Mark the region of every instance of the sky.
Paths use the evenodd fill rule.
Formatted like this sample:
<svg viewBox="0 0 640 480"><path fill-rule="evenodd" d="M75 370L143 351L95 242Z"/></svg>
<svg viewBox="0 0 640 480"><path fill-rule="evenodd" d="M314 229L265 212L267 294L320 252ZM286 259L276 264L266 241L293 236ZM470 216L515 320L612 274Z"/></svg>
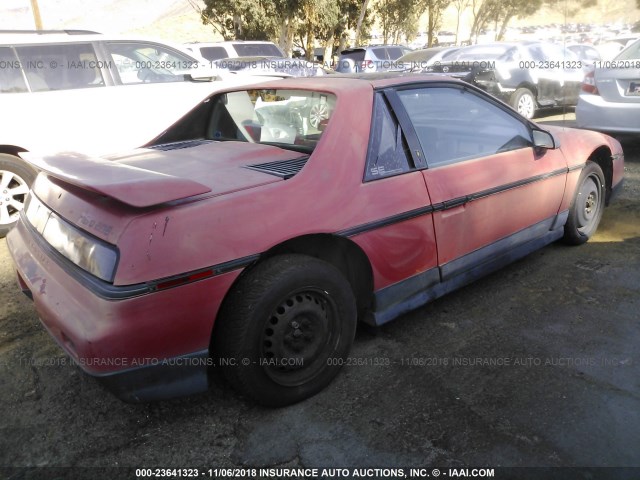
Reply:
<svg viewBox="0 0 640 480"><path fill-rule="evenodd" d="M68 28L92 30L107 34L117 34L147 36L172 42L209 41L221 40L215 34L210 26L203 26L198 15L189 5L188 0L38 0L44 29L59 29ZM599 23L604 21L615 22L634 22L640 19L640 9L636 9L636 0L599 0L597 7L579 10L575 17L567 21L575 21ZM35 29L30 0L0 0L0 29ZM566 20L557 8L547 7L533 17L521 20L513 19L510 25L527 24L544 24L552 22L562 22ZM445 13L441 30L455 30L457 13L452 6ZM465 11L461 25L462 30L471 24L470 12Z"/></svg>
<svg viewBox="0 0 640 480"><path fill-rule="evenodd" d="M148 35L172 41L214 41L212 29L201 24L198 14L191 8L186 0L39 0L38 2L44 29L62 29L66 28L91 30L107 34L133 34ZM0 29L35 29L30 0L0 0Z"/></svg>
<svg viewBox="0 0 640 480"><path fill-rule="evenodd" d="M53 29L68 27L72 24L76 28L89 28L102 31L106 33L117 33L133 30L142 24L151 22L173 4L176 0L126 0L125 2L116 0L39 0L39 5L44 28ZM34 24L30 0L3 0L0 9L0 28L29 29L34 28ZM126 3L126 12L118 6Z"/></svg>

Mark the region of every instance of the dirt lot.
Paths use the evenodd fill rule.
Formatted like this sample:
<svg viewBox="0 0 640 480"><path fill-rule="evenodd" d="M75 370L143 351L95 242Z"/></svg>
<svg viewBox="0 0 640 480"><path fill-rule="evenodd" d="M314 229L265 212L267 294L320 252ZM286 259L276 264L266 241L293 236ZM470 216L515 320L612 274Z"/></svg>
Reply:
<svg viewBox="0 0 640 480"><path fill-rule="evenodd" d="M216 386L207 393L179 400L140 405L122 404L68 361L40 325L30 301L17 290L5 242L0 244L0 466L149 467L221 467L303 466L307 467L430 466L640 466L640 142L626 141L627 165L625 189L614 204L606 210L598 235L583 247L552 245L492 275L389 324L376 334L363 330L358 333L352 354L356 364L345 368L329 388L312 399L286 409L265 409L247 402L225 386ZM357 366L358 359L389 359L389 366ZM29 474L17 469L14 479Z"/></svg>

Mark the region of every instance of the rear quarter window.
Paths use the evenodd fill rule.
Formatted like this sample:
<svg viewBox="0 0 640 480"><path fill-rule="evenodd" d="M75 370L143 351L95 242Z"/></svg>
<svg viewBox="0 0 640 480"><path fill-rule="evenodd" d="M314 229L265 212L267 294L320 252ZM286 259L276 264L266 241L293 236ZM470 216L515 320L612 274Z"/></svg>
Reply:
<svg viewBox="0 0 640 480"><path fill-rule="evenodd" d="M44 91L74 89L104 86L105 84L92 44L73 43L75 44L19 46L15 48L31 90L35 92Z"/></svg>

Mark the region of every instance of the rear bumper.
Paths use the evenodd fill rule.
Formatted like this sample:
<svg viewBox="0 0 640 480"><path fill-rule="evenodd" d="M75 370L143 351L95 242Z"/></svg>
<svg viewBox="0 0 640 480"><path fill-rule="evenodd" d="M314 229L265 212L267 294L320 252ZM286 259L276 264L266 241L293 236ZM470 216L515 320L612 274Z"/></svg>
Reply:
<svg viewBox="0 0 640 480"><path fill-rule="evenodd" d="M608 132L626 132L635 133L640 132L640 103L631 103L611 102L605 101L600 95L581 94L575 111L576 117L576 123L579 128Z"/></svg>
<svg viewBox="0 0 640 480"><path fill-rule="evenodd" d="M134 403L174 398L204 391L208 389L209 368L214 366L213 361L209 354L208 350L192 354L168 359L158 360L156 364L146 366L108 374L94 376L103 386L120 399L124 401Z"/></svg>
<svg viewBox="0 0 640 480"><path fill-rule="evenodd" d="M221 301L240 271L235 271L165 290L119 299L101 297L93 291L91 285L74 275L75 266L63 258L57 258L48 248L46 244L22 218L7 237L7 243L16 267L20 287L31 298L43 325L65 351L87 373L97 378L121 399L129 401L142 401L172 397L204 390L208 387L207 374L210 363L208 352L213 326Z"/></svg>

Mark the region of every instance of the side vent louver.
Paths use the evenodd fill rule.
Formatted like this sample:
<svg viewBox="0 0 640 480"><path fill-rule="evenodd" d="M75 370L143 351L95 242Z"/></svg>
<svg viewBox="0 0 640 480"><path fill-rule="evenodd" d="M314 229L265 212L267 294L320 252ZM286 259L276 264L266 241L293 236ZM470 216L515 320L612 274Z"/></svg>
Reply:
<svg viewBox="0 0 640 480"><path fill-rule="evenodd" d="M201 145L212 143L215 140L192 140L169 143L151 146L147 148L160 150L165 151L181 149L189 148L194 147Z"/></svg>
<svg viewBox="0 0 640 480"><path fill-rule="evenodd" d="M296 159L270 162L251 165L247 165L246 168L277 176L286 180L294 176L299 173L306 163L309 157L310 156L305 156Z"/></svg>

